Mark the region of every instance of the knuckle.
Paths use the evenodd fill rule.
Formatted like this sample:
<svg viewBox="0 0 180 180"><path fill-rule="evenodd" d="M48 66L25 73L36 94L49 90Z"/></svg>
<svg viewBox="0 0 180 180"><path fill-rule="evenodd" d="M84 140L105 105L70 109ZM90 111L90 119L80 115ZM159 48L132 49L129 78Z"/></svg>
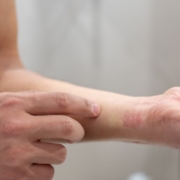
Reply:
<svg viewBox="0 0 180 180"><path fill-rule="evenodd" d="M175 87L171 88L164 93L166 94L170 94L174 95L178 94L179 96L180 92L180 87Z"/></svg>
<svg viewBox="0 0 180 180"><path fill-rule="evenodd" d="M19 135L23 133L28 129L28 125L25 123L18 120L11 120L10 122L5 124L6 125L3 125L2 131L2 135L5 137L11 137Z"/></svg>
<svg viewBox="0 0 180 180"><path fill-rule="evenodd" d="M14 164L15 163L16 165L17 161L17 157L19 157L21 153L23 153L21 149L22 148L11 148L13 149L9 150L8 155L8 159L11 159L11 163Z"/></svg>
<svg viewBox="0 0 180 180"><path fill-rule="evenodd" d="M2 134L4 137L9 136L7 137L11 136L14 136L16 134L17 128L15 124L13 123L9 124L11 123L9 123L5 125L4 126L2 130Z"/></svg>
<svg viewBox="0 0 180 180"><path fill-rule="evenodd" d="M67 93L55 93L55 100L60 107L63 108L67 108L68 106L68 104L69 98Z"/></svg>
<svg viewBox="0 0 180 180"><path fill-rule="evenodd" d="M84 100L85 107L90 108L92 104L89 100L85 99Z"/></svg>
<svg viewBox="0 0 180 180"><path fill-rule="evenodd" d="M8 95L4 98L6 99L1 103L1 108L10 108L15 107L21 103L21 102L20 98L18 98L12 95Z"/></svg>
<svg viewBox="0 0 180 180"><path fill-rule="evenodd" d="M62 133L66 136L67 136L71 135L74 131L74 124L72 119L67 117L65 118L64 119L62 126Z"/></svg>
<svg viewBox="0 0 180 180"><path fill-rule="evenodd" d="M165 97L169 99L174 100L180 101L180 87L174 87L170 89L165 92Z"/></svg>

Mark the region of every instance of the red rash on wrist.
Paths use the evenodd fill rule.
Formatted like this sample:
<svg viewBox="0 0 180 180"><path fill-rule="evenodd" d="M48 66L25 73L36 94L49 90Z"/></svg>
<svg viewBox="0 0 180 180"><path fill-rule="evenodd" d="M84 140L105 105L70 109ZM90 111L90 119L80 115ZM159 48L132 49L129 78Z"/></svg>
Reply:
<svg viewBox="0 0 180 180"><path fill-rule="evenodd" d="M128 110L125 115L123 119L123 127L125 128L138 129L145 128L146 125L147 127L147 119L149 115L150 111L150 109L154 106L156 101L157 101L157 98L153 97L150 97L146 98L139 98L134 100L136 101L129 103L128 108Z"/></svg>
<svg viewBox="0 0 180 180"><path fill-rule="evenodd" d="M132 109L128 111L127 112L124 117L123 120L123 127L126 128L137 129L141 128L144 124L144 119L142 115L142 111L141 113L139 109L138 106L136 107L132 107Z"/></svg>

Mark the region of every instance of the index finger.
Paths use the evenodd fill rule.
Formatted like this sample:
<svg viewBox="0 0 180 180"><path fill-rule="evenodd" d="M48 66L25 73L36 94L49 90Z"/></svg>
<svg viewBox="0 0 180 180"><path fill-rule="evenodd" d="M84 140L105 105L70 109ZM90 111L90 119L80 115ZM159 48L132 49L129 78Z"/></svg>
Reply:
<svg viewBox="0 0 180 180"><path fill-rule="evenodd" d="M71 94L58 92L51 93L39 92L37 93L33 93L25 94L26 100L25 107L26 112L32 115L41 115L60 114L79 115L85 117L97 117L100 113L100 106L84 98L79 97Z"/></svg>

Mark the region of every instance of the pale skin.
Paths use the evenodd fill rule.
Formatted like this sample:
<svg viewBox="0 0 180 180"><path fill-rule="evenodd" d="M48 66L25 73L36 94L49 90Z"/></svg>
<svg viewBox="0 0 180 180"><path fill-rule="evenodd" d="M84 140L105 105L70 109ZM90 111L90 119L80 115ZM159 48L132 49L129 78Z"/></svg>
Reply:
<svg viewBox="0 0 180 180"><path fill-rule="evenodd" d="M11 92L35 90L42 92L64 92L69 93L83 97L88 97L90 100L99 104L101 108L101 114L95 119L85 117L80 114L69 113L68 115L78 121L85 130L85 134L83 141L114 140L160 145L177 148L180 148L180 87L173 88L160 95L149 97L135 97L127 96L81 87L64 82L47 78L29 71L24 68L19 57L17 45L17 33L14 6L13 0L1 0L0 3L0 68L0 92ZM22 154L24 150L23 148L19 151L18 146L15 151L16 155ZM63 102L69 102L69 98L65 95ZM2 17L2 13L6 13L6 22ZM47 170L42 168L42 174ZM1 8L2 4L7 8ZM27 175L27 180L30 180Z"/></svg>
<svg viewBox="0 0 180 180"><path fill-rule="evenodd" d="M21 180L49 180L53 178L54 170L51 164L62 164L66 157L66 148L60 144L46 143L55 139L55 140L69 142L78 142L84 137L84 129L77 121L67 116L74 115L93 118L97 116L97 111L94 111L94 106L91 101L72 95L63 93L37 93L33 92L5 93L0 93L0 167L0 180L12 180L16 179Z"/></svg>
<svg viewBox="0 0 180 180"><path fill-rule="evenodd" d="M51 180L54 175L54 169L52 165L63 163L66 157L66 148L60 144L47 143L54 140L59 141L69 142L71 143L80 141L84 136L84 130L78 121L70 117L75 115L79 117L88 118L92 120L100 114L100 110L99 105L93 103L93 102L77 96L58 92L46 92L25 91L16 93L4 92L0 92L0 180ZM14 1L10 0L1 0L0 3L0 76L1 80L0 87L3 87L3 74L9 69L15 69L20 67L20 61L17 60L17 48L15 44L16 40L16 23L15 16Z"/></svg>

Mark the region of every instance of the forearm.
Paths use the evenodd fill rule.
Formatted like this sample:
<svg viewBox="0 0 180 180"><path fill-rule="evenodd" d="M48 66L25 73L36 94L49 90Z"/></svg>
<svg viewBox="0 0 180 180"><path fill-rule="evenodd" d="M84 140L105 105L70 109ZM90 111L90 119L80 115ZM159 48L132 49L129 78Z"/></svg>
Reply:
<svg viewBox="0 0 180 180"><path fill-rule="evenodd" d="M179 138L180 134L179 127L180 115L179 110L180 88L173 88L161 95L153 97L131 97L108 92L100 91L77 86L63 82L46 78L24 69L19 57L17 47L17 26L15 12L14 0L0 0L0 92L9 91L9 92L34 90L41 91L57 91L70 93L84 97L98 103L101 107L101 115L96 119L83 119L80 117L75 117L82 125L86 132L84 140L86 141L95 140L109 140L107 139L144 143L161 144L173 147L180 148L180 143Z"/></svg>
<svg viewBox="0 0 180 180"><path fill-rule="evenodd" d="M58 91L65 92L81 96L89 99L98 103L101 107L101 115L95 120L85 120L77 117L78 121L82 124L86 132L85 140L106 140L111 139L117 140L144 141L148 140L149 136L146 126L148 125L146 120L150 109L154 104L157 99L156 97L146 98L141 98L126 96L108 92L100 91L82 87L77 86L63 82L55 80L48 79L26 70L18 69L13 71L11 70L5 73L1 82L1 91L23 91L27 90L50 91Z"/></svg>
<svg viewBox="0 0 180 180"><path fill-rule="evenodd" d="M17 47L17 24L15 10L15 5L14 0L1 0L0 3L0 91L24 91L28 90L47 91L62 91L77 95L82 96L96 102L100 104L101 108L101 115L95 120L84 120L78 117L76 117L86 130L85 140L115 139L119 139L138 140L146 138L146 134L143 134L146 124L146 117L149 109L153 103L151 102L150 98L135 98L116 94L107 92L99 91L87 88L80 87L66 83L45 78L34 73L28 71L24 69L19 57Z"/></svg>

